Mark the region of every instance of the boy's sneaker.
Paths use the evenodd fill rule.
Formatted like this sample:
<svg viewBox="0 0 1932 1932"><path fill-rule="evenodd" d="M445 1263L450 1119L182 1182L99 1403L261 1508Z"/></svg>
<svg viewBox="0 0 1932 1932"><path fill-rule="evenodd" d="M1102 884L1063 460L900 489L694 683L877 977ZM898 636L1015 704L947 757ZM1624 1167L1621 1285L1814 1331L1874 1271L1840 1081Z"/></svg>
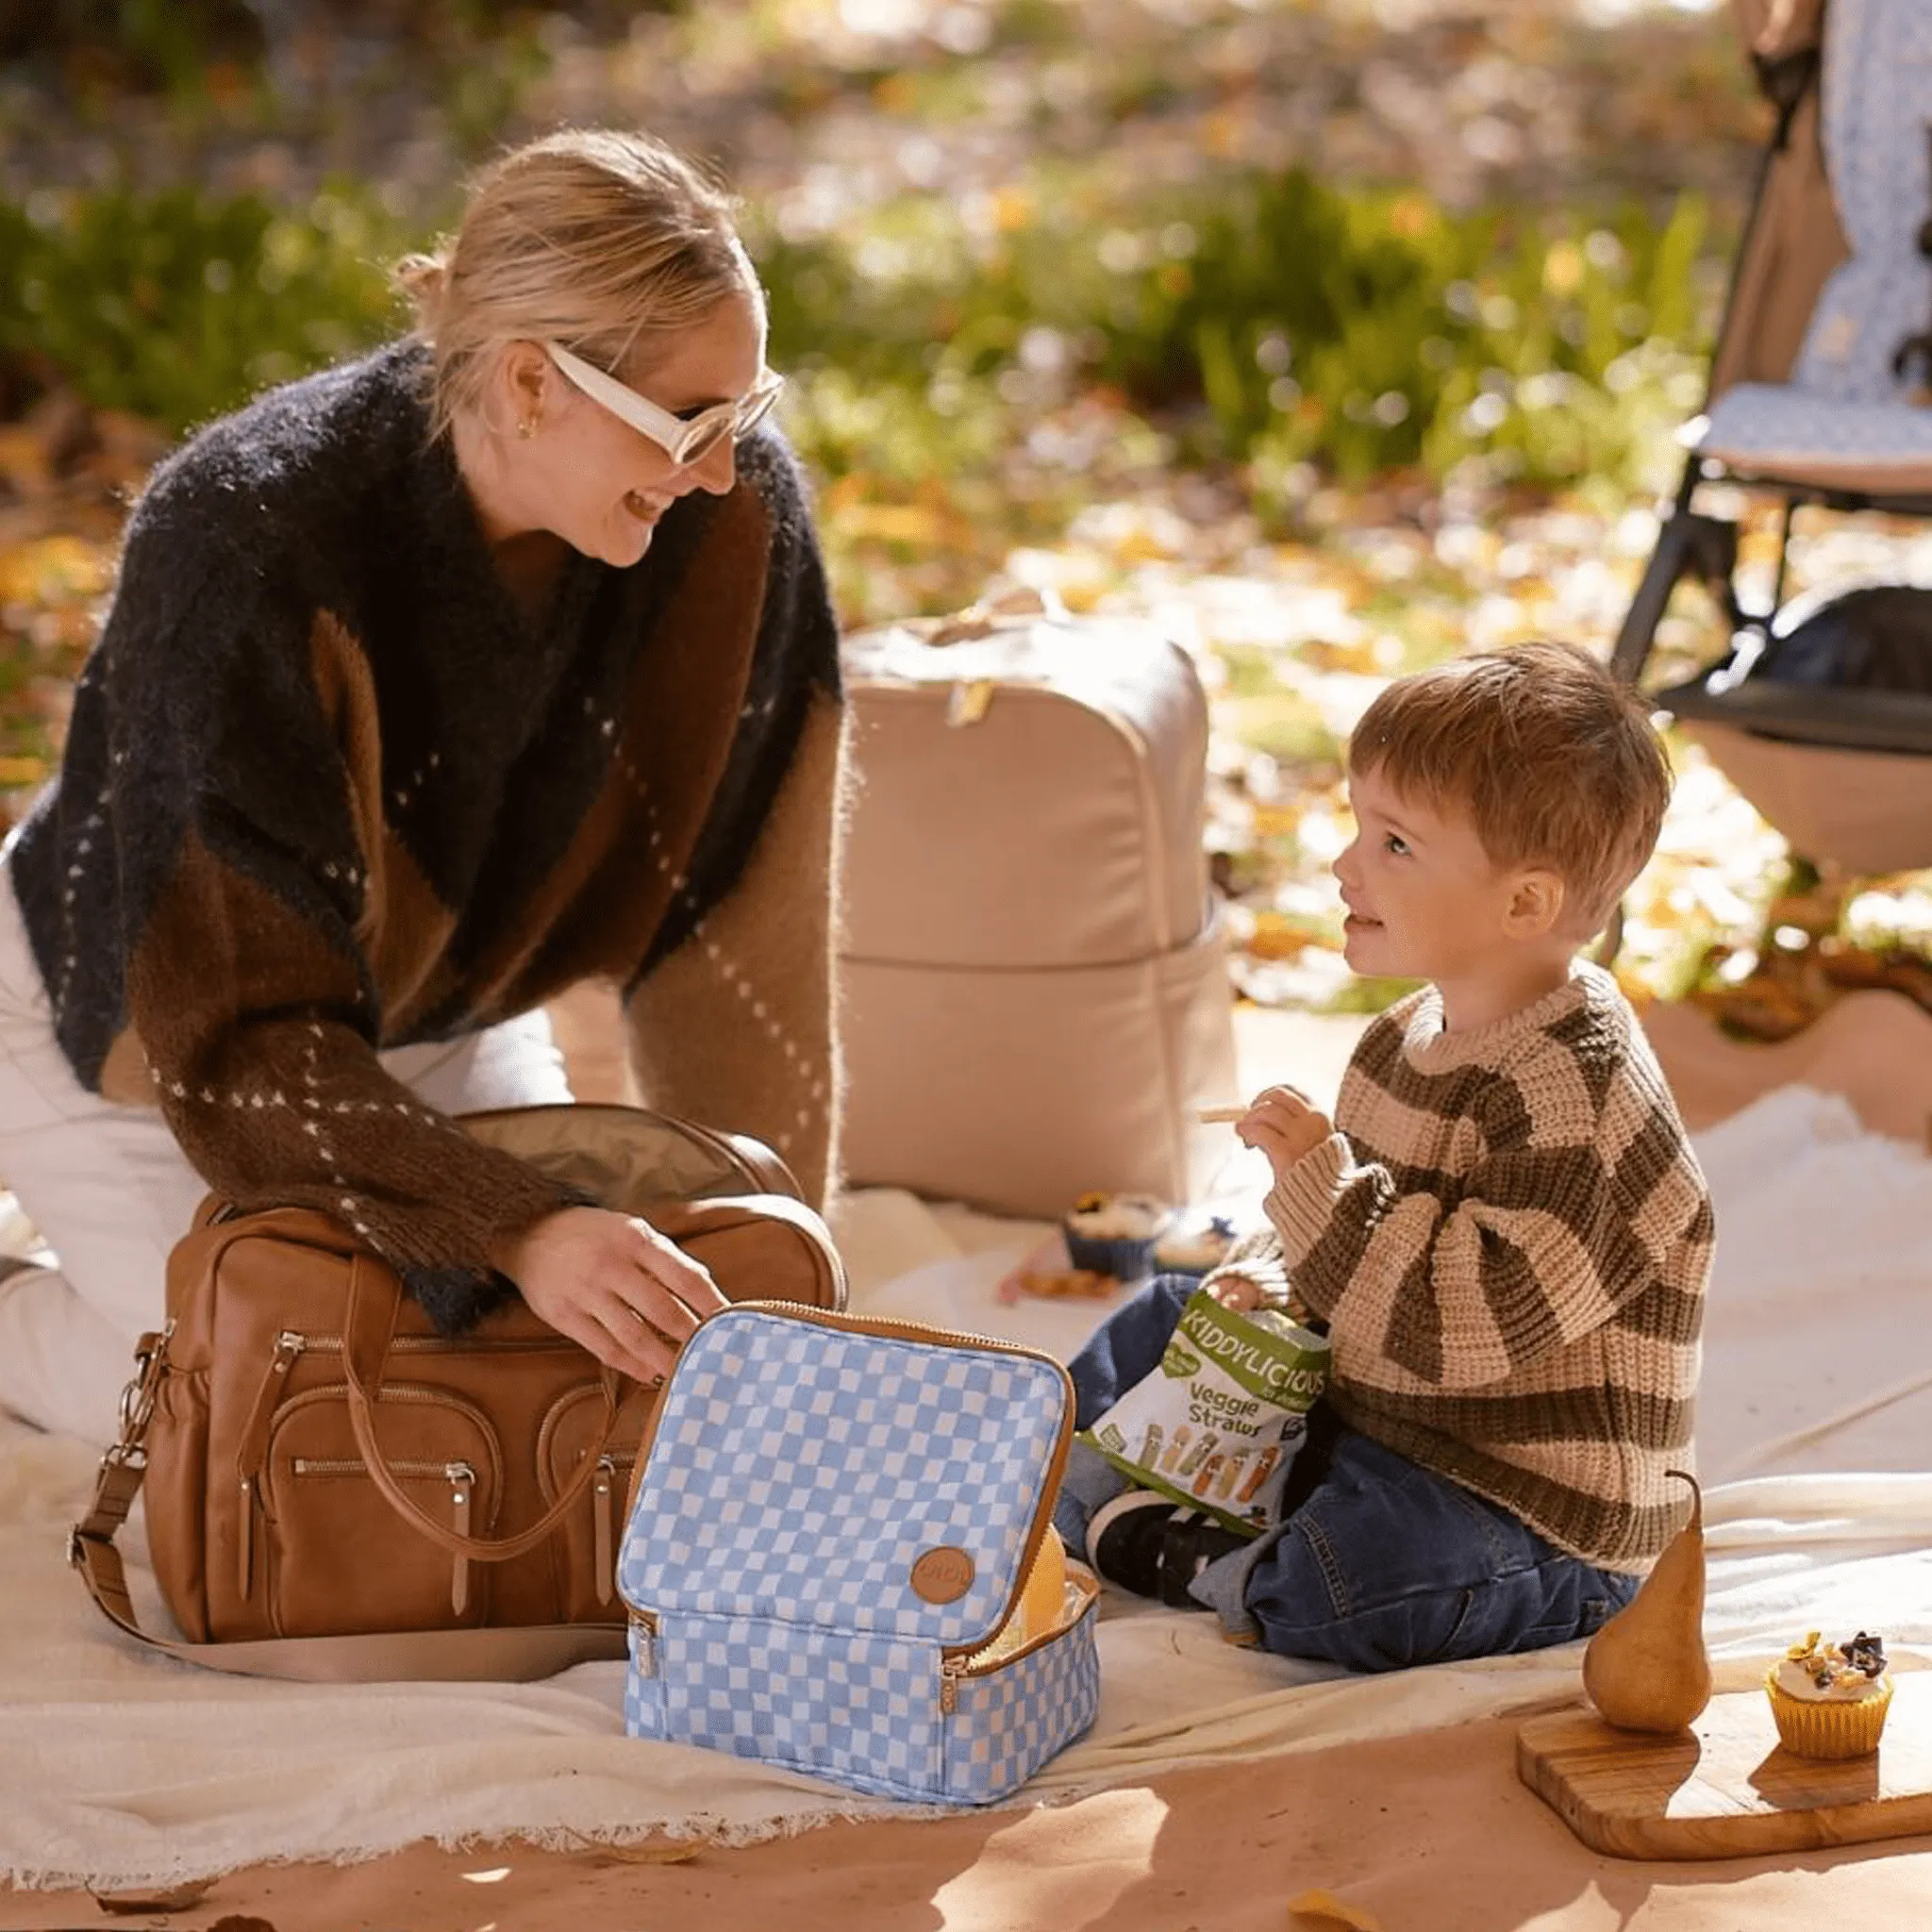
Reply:
<svg viewBox="0 0 1932 1932"><path fill-rule="evenodd" d="M1088 1527L1086 1553L1088 1561L1102 1577L1143 1597L1160 1596L1161 1552L1166 1529L1178 1507L1165 1494L1147 1490L1130 1490L1108 1500L1094 1511Z"/></svg>
<svg viewBox="0 0 1932 1932"><path fill-rule="evenodd" d="M1205 1608L1189 1593L1188 1585L1215 1558L1243 1545L1246 1540L1200 1511L1179 1506L1157 1491L1128 1491L1104 1504L1091 1518L1087 1541L1087 1559L1102 1577L1128 1591L1175 1607Z"/></svg>

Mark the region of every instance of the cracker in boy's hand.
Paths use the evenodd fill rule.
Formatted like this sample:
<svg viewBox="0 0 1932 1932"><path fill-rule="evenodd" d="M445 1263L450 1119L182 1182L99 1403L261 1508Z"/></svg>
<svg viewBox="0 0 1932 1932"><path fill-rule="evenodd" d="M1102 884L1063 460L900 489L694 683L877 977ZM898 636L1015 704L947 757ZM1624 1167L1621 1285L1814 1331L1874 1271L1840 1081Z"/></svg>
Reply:
<svg viewBox="0 0 1932 1932"><path fill-rule="evenodd" d="M1195 1111L1195 1119L1203 1124L1230 1124L1244 1119L1258 1102L1252 1100L1239 1104L1198 1108ZM1274 1081L1270 1087L1291 1095L1312 1110L1315 1105L1308 1095L1293 1084L1284 1081Z"/></svg>

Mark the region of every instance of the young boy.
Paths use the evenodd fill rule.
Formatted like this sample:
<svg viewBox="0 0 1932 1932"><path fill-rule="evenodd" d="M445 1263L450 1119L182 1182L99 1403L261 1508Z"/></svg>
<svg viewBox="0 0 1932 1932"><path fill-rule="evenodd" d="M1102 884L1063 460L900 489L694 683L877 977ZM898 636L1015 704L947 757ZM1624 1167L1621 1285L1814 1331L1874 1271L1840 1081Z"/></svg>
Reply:
<svg viewBox="0 0 1932 1932"><path fill-rule="evenodd" d="M1574 955L1604 924L1654 847L1669 794L1669 768L1641 700L1578 650L1538 644L1467 657L1390 685L1364 715L1350 745L1349 780L1358 836L1334 865L1347 909L1345 957L1356 971L1430 981L1372 1022L1347 1068L1333 1123L1285 1086L1262 1092L1236 1129L1273 1167L1267 1230L1240 1242L1205 1286L1235 1307L1295 1301L1330 1333L1332 1380L1291 1475L1284 1527L1251 1542L1125 1480L1078 1443L1055 1518L1069 1547L1129 1590L1216 1609L1234 1639L1367 1671L1531 1649L1588 1636L1628 1599L1689 1507L1664 1472L1688 1461L1713 1223L1705 1184L1653 1054L1611 976ZM1109 1317L1071 1365L1083 1429L1157 1365L1193 1282L1167 1277Z"/></svg>

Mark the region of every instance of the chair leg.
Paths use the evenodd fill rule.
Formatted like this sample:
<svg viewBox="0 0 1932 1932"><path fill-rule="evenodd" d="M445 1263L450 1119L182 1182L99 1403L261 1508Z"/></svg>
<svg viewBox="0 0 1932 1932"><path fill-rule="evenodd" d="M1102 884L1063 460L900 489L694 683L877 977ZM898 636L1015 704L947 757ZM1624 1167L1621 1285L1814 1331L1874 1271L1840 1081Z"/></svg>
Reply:
<svg viewBox="0 0 1932 1932"><path fill-rule="evenodd" d="M1655 550L1619 633L1609 664L1613 675L1624 682L1637 683L1674 587L1691 563L1690 506L1701 472L1694 453L1687 461L1670 515L1664 520Z"/></svg>
<svg viewBox="0 0 1932 1932"><path fill-rule="evenodd" d="M1732 577L1738 552L1738 532L1734 524L1686 509L1674 513L1662 528L1657 544L1618 637L1611 661L1612 674L1629 683L1637 683L1674 587L1687 576L1704 583L1721 606L1733 631L1745 622L1735 598Z"/></svg>
<svg viewBox="0 0 1932 1932"><path fill-rule="evenodd" d="M1692 513L1687 517L1687 533L1691 552L1690 572L1704 584L1723 610L1729 628L1734 631L1746 622L1736 597L1735 575L1739 551L1739 532L1736 524Z"/></svg>

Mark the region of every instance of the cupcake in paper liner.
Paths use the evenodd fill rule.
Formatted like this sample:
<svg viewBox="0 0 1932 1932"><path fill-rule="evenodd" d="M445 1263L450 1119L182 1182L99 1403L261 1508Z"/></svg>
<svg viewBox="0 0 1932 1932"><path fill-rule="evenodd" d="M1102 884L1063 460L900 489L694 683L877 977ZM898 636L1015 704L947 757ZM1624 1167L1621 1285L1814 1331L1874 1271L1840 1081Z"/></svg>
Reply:
<svg viewBox="0 0 1932 1932"><path fill-rule="evenodd" d="M1765 1687L1782 1744L1794 1755L1814 1759L1843 1759L1866 1755L1877 1749L1892 1693L1882 1638L1861 1633L1842 1644L1820 1646L1820 1633L1813 1631L1766 1674Z"/></svg>
<svg viewBox="0 0 1932 1932"><path fill-rule="evenodd" d="M1153 1197L1141 1194L1092 1191L1080 1196L1061 1224L1072 1265L1132 1282L1151 1273L1156 1243L1172 1221L1172 1209Z"/></svg>
<svg viewBox="0 0 1932 1932"><path fill-rule="evenodd" d="M1158 1274L1174 1274L1201 1278L1224 1259L1236 1238L1234 1224L1227 1216L1216 1216L1204 1220L1174 1222L1157 1241L1152 1257L1152 1271Z"/></svg>

